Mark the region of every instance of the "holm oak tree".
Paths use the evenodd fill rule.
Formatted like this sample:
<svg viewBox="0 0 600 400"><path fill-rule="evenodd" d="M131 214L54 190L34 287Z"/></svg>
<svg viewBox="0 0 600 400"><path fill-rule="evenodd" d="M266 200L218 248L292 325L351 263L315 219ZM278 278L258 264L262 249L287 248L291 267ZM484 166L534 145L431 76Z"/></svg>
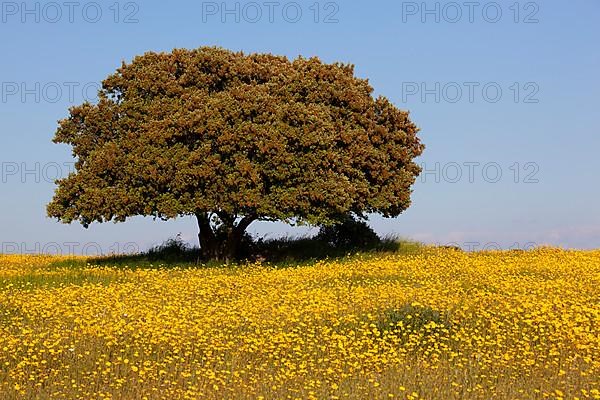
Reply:
<svg viewBox="0 0 600 400"><path fill-rule="evenodd" d="M200 249L206 259L233 259L247 226L258 220L321 224L332 223L349 214L379 213L386 217L396 217L410 205L411 187L421 170L414 160L425 149L417 136L418 128L410 121L408 112L400 110L384 97L375 98L368 80L355 77L354 66L340 63L326 64L316 58L298 58L294 60L269 54L247 54L224 49L203 47L195 50L177 49L169 53L149 52L126 63L102 82L97 102L71 107L69 117L60 121L53 142L71 145L76 162L74 172L57 182L58 187L47 209L48 215L66 223L78 221L87 228L92 222L123 221L132 216L152 216L163 220L192 214L198 220Z"/></svg>

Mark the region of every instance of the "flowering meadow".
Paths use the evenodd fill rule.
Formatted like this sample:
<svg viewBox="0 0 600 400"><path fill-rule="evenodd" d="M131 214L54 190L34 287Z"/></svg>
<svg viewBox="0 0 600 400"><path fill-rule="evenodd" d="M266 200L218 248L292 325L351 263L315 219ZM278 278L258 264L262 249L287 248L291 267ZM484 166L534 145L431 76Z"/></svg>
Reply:
<svg viewBox="0 0 600 400"><path fill-rule="evenodd" d="M40 256L0 256L0 398L108 399L600 399L600 251L570 251L545 248L529 251L496 251L475 253L431 248L412 255L359 255L297 267L254 264L222 267L94 265L93 260Z"/></svg>

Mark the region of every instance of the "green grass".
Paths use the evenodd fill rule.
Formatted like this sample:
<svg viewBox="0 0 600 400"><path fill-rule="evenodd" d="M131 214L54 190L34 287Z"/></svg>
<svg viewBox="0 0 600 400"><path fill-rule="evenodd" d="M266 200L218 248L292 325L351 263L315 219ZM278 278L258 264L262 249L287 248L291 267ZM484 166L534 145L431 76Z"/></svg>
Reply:
<svg viewBox="0 0 600 400"><path fill-rule="evenodd" d="M280 264L285 264L303 262L311 263L319 260L328 259L343 259L349 256L357 254L368 255L376 255L384 253L405 254L415 254L422 250L424 246L421 243L393 236L389 236L382 239L380 243L366 247L335 248L314 238L308 237L286 237L268 240L264 241L258 245L258 250L264 257L268 261Z"/></svg>
<svg viewBox="0 0 600 400"><path fill-rule="evenodd" d="M320 260L336 260L342 262L353 259L358 255L366 259L384 254L416 254L425 248L422 243L391 236L383 238L378 245L365 248L334 248L314 238L306 237L286 237L261 241L257 245L255 256L240 261L239 265L259 260L274 267L283 268L311 265ZM144 253L129 255L114 255L101 257L77 258L53 262L46 268L50 270L63 269L81 270L88 265L101 266L133 270L141 269L176 268L210 268L221 267L223 263L216 261L198 261L198 249L189 247L182 244L175 246L171 240L169 246L158 246ZM75 275L72 279L79 279Z"/></svg>

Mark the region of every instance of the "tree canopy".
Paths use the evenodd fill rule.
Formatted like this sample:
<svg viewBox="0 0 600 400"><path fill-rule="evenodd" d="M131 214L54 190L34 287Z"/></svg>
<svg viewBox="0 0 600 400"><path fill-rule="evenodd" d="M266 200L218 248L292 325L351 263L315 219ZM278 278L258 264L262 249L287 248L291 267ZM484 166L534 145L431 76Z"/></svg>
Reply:
<svg viewBox="0 0 600 400"><path fill-rule="evenodd" d="M424 149L407 111L400 110L384 97L375 98L368 80L355 77L353 65L339 63L327 64L316 58L298 58L294 60L269 54L249 54L204 46L195 50L177 49L169 53L149 52L120 67L102 83L98 101L71 107L69 117L60 121L53 142L71 145L76 159L75 172L60 180L54 197L47 209L48 215L66 223L77 221L87 227L93 222L124 221L131 216L150 216L165 219L194 214L199 222L201 247L206 258L234 257L236 244L250 223L256 220L279 220L315 224L331 223L348 214L379 213L386 217L396 217L410 205L411 187L421 170L414 160Z"/></svg>

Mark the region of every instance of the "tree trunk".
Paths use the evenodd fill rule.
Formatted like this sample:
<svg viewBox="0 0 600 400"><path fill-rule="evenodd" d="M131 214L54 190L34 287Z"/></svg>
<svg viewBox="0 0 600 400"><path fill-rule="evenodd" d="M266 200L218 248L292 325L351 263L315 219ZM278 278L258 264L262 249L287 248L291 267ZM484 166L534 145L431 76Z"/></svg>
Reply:
<svg viewBox="0 0 600 400"><path fill-rule="evenodd" d="M223 260L226 264L234 261L238 259L238 253L239 247L241 240L241 236L237 231L236 227L227 227L227 236L225 244L224 242Z"/></svg>
<svg viewBox="0 0 600 400"><path fill-rule="evenodd" d="M219 245L214 233L210 224L210 215L207 213L200 212L196 213L199 229L199 235L198 233L201 259L208 260L218 259L219 253L218 249Z"/></svg>
<svg viewBox="0 0 600 400"><path fill-rule="evenodd" d="M235 217L220 213L218 215L223 225L222 226L226 234L224 239L221 243L213 230L210 223L210 214L198 212L196 214L200 231L198 235L201 253L201 257L205 260L215 260L224 261L227 263L235 261L239 258L240 243L248 226L256 219L256 216L250 215L243 217L239 223L235 226Z"/></svg>
<svg viewBox="0 0 600 400"><path fill-rule="evenodd" d="M223 260L227 263L239 260L240 256L239 252L241 243L245 232L249 225L256 219L256 215L247 215L241 219L239 223L235 225L235 218L223 218L227 234L226 243L224 243Z"/></svg>

